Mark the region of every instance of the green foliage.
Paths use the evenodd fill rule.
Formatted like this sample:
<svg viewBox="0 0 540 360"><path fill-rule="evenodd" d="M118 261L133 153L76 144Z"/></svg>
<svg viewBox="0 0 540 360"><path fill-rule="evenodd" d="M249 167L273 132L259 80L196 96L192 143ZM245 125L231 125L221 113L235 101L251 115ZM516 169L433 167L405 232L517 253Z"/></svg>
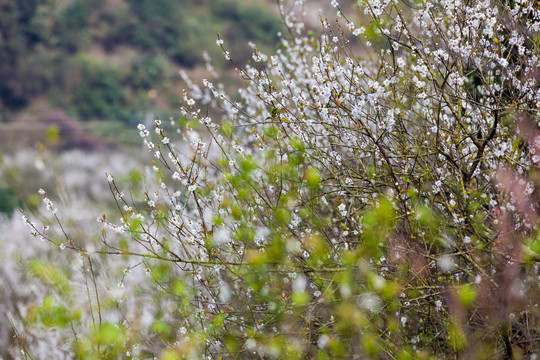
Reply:
<svg viewBox="0 0 540 360"><path fill-rule="evenodd" d="M128 345L124 329L118 324L108 322L104 322L97 327L89 336L81 338L77 343L75 347L75 353L79 359L85 359L94 360L103 359L117 359L126 355L126 346Z"/></svg>
<svg viewBox="0 0 540 360"><path fill-rule="evenodd" d="M166 59L162 56L157 55L157 56L144 55L144 57L135 59L131 65L131 70L129 73L129 82L134 89L143 89L147 90L160 83L166 79L167 69L167 64Z"/></svg>
<svg viewBox="0 0 540 360"><path fill-rule="evenodd" d="M83 62L83 82L74 90L72 102L81 119L104 118L114 121L129 121L133 114L129 109L128 102L129 97L124 89L122 84L123 76L117 68L102 65L88 61Z"/></svg>
<svg viewBox="0 0 540 360"><path fill-rule="evenodd" d="M9 216L13 215L13 211L22 206L22 202L13 190L12 188L4 186L0 186L0 213Z"/></svg>
<svg viewBox="0 0 540 360"><path fill-rule="evenodd" d="M21 83L19 77L25 73L20 69L20 65L37 46L41 42L46 41L45 35L47 34L45 22L40 21L42 14L39 10L46 4L46 0L24 0L22 1L5 1L0 4L0 32L2 35L2 40L0 43L0 75L0 98L1 104L9 108L16 109L23 107L30 101L28 92L27 94L26 82Z"/></svg>
<svg viewBox="0 0 540 360"><path fill-rule="evenodd" d="M317 189L321 184L321 178L319 170L316 168L311 167L307 169L305 177L307 185L311 188L313 189Z"/></svg>
<svg viewBox="0 0 540 360"><path fill-rule="evenodd" d="M69 275L65 271L54 264L35 259L29 262L28 269L29 273L33 276L38 277L44 282L52 286L61 294L65 296L68 296L71 289L69 282Z"/></svg>
<svg viewBox="0 0 540 360"><path fill-rule="evenodd" d="M42 0L4 1L0 6L0 31L2 38L0 45L0 104L11 110L23 109L35 99L43 96L52 104L70 108L81 119L105 119L128 121L133 119L133 110L144 110L146 106L146 90L161 89L160 96L175 99L169 107L176 106L176 94L168 82L176 74L178 65L192 67L201 61L202 49L208 49L219 66L223 66L221 51L215 47L216 30L222 30L225 40L234 39L234 49L244 61L250 58L252 50L245 46L248 40L256 41L264 47L273 46L281 24L278 17L265 11L260 3L248 4L234 0L216 0L209 3L189 0L128 1L120 4L110 0L70 0L61 3ZM119 49L135 49L137 56L119 55L126 66L121 72L109 65L97 66L94 50L105 49L105 57L114 57ZM79 63L81 53L90 60ZM141 90L145 91L141 103Z"/></svg>
<svg viewBox="0 0 540 360"><path fill-rule="evenodd" d="M74 2L62 10L58 16L53 31L54 37L51 42L56 46L58 46L65 50L68 54L77 52L81 46L85 46L85 42L89 41L89 17L91 12L91 8L97 5L97 1L93 1L75 0Z"/></svg>
<svg viewBox="0 0 540 360"><path fill-rule="evenodd" d="M65 305L61 304L52 295L46 297L41 305L30 309L30 313L28 317L29 321L38 321L46 327L52 328L56 327L63 328L69 326L72 321L76 321L80 316L79 312L68 309Z"/></svg>

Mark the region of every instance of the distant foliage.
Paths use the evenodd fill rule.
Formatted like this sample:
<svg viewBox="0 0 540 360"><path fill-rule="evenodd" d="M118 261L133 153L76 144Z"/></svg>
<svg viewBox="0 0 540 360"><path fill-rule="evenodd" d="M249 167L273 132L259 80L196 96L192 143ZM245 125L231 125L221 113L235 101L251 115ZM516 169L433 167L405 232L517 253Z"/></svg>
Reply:
<svg viewBox="0 0 540 360"><path fill-rule="evenodd" d="M223 30L226 38L234 39L239 45L235 50L241 60L246 61L251 56L247 41L257 41L271 49L278 40L276 34L281 28L279 17L264 10L261 2L247 3L235 0L219 0L208 2L181 0L128 1L96 0L71 0L60 2L30 0L26 1L7 1L0 4L0 30L2 37L0 44L0 106L10 111L23 109L35 98L45 96L52 104L65 108L76 107L76 111L82 118L126 120L126 110L145 110L149 105L139 100L145 97L147 89L158 88L165 95L178 96L164 80L176 76L179 67L193 67L202 61L203 49L213 49L216 31ZM102 62L104 67L119 68L113 72L131 73L141 77L139 81L126 81L119 84L119 97L129 97L136 100L130 103L105 94L104 87L115 87L117 84L104 84L107 80L98 81L88 74L85 62L88 58L95 62ZM105 58L112 58L116 53L129 49L136 50L136 55L117 55L124 58L125 67L92 56L96 49L106 51ZM109 73L112 77L111 82L116 82L117 75ZM210 55L220 55L217 50Z"/></svg>
<svg viewBox="0 0 540 360"><path fill-rule="evenodd" d="M156 81L165 81L166 79L167 63L163 56L147 56L136 60L132 64L132 68L128 75L129 77L129 81L132 87L138 89L140 88L148 90L152 88Z"/></svg>
<svg viewBox="0 0 540 360"><path fill-rule="evenodd" d="M83 83L74 90L73 97L73 104L81 119L96 118L125 121L129 121L132 113L129 109L129 97L123 86L122 79L122 75L118 69L90 62L86 62L82 70Z"/></svg>
<svg viewBox="0 0 540 360"><path fill-rule="evenodd" d="M0 213L1 213L7 216L11 216L16 209L22 205L20 200L15 193L10 187L0 186Z"/></svg>
<svg viewBox="0 0 540 360"><path fill-rule="evenodd" d="M42 36L44 35L42 24L37 21L38 17L38 7L45 1L37 0L31 0L27 1L5 1L0 4L0 32L2 35L2 40L0 43L0 75L2 79L0 83L0 97L2 105L11 108L16 109L25 106L28 102L29 95L24 82L21 82L19 77L22 73L18 67L21 61L28 53L33 51L38 43L44 40Z"/></svg>
<svg viewBox="0 0 540 360"><path fill-rule="evenodd" d="M58 16L52 30L54 38L50 41L55 45L63 49L69 54L75 53L83 46L87 45L90 40L90 22L89 20L93 6L97 5L98 2L94 1L89 1L77 0L63 9Z"/></svg>

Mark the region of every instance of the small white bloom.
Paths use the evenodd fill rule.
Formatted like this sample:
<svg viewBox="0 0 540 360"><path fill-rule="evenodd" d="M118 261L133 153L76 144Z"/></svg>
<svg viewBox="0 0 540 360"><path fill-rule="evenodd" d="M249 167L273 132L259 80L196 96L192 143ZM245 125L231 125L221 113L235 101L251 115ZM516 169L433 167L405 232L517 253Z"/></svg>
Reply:
<svg viewBox="0 0 540 360"><path fill-rule="evenodd" d="M320 336L317 342L317 346L322 349L326 348L330 339L328 335L324 334Z"/></svg>
<svg viewBox="0 0 540 360"><path fill-rule="evenodd" d="M354 36L359 36L359 35L364 33L365 31L365 29L362 25L361 27L356 29L352 32Z"/></svg>
<svg viewBox="0 0 540 360"><path fill-rule="evenodd" d="M404 326L405 326L407 321L407 317L406 316L402 316L400 319L400 321L403 327Z"/></svg>
<svg viewBox="0 0 540 360"><path fill-rule="evenodd" d="M453 258L449 255L443 255L438 259L437 264L440 270L444 272L451 271L455 266Z"/></svg>

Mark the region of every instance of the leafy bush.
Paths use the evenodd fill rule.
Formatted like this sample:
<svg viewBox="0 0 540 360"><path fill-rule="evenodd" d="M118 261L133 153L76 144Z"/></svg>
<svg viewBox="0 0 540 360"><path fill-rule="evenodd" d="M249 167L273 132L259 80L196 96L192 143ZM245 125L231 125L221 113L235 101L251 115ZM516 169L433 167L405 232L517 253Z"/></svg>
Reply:
<svg viewBox="0 0 540 360"><path fill-rule="evenodd" d="M88 61L84 63L82 75L83 80L79 86L74 89L72 103L75 107L81 119L104 118L110 119L114 121L129 121L132 113L128 107L128 96L122 84L122 76L116 68L93 63Z"/></svg>
<svg viewBox="0 0 540 360"><path fill-rule="evenodd" d="M158 56L147 56L136 60L132 63L129 78L130 82L135 89L142 88L147 90L157 83L161 82L165 79L167 66L166 60L162 57Z"/></svg>
<svg viewBox="0 0 540 360"><path fill-rule="evenodd" d="M190 82L182 100L183 122L156 120L151 130L141 123L138 128L148 150L156 157L145 185L121 184L118 178L107 176L118 212L98 217L103 226L100 245L71 234L68 227L44 229L24 217L34 235L66 249L76 250L89 265L94 260L120 255L127 265L118 287L129 290L129 281L139 281L144 267L148 281L124 298L131 304L139 299L150 316L129 317L126 306L114 301L117 311L102 298L89 309L116 314L115 321L94 320L92 331L85 331L85 320L77 320L78 337L71 344L78 357L159 356L163 359L200 358L368 358L381 359L522 358L539 352L538 220L539 107L540 95L537 80L540 16L534 2L469 1L410 3L369 1L360 3L366 19L357 24L338 10L338 22L322 19L322 35L307 34L293 12L283 18L289 34L270 58L255 47L252 64L238 70L245 83L236 102L217 85L206 79L200 87ZM60 223L56 206L42 190L47 224ZM86 265L97 290L101 272ZM227 44L217 41L228 60ZM137 276L129 272L139 265Z"/></svg>
<svg viewBox="0 0 540 360"><path fill-rule="evenodd" d="M0 6L0 31L2 38L0 45L0 76L2 80L0 83L0 97L1 105L11 109L17 109L25 106L29 100L29 94L26 93L26 82L21 83L18 78L23 72L18 70L18 64L22 61L24 61L28 51L32 51L47 33L47 27L42 24L38 21L39 17L38 7L44 2L41 0L26 0L28 1L8 2L3 2Z"/></svg>
<svg viewBox="0 0 540 360"><path fill-rule="evenodd" d="M0 186L0 213L3 213L5 215L11 216L14 211L21 206L21 200L17 197L15 193L10 187Z"/></svg>

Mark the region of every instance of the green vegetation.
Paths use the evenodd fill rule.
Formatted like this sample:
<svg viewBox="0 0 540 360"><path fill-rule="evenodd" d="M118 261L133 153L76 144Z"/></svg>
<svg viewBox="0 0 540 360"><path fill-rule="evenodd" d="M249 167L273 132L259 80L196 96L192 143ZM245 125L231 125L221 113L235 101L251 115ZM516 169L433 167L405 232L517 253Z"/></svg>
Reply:
<svg viewBox="0 0 540 360"><path fill-rule="evenodd" d="M105 67L95 64L84 65L82 74L85 81L73 92L72 104L79 112L81 119L86 119L90 117L107 118L128 121L130 116L130 111L126 110L128 97L126 91L122 88L121 75L118 70L112 67Z"/></svg>
<svg viewBox="0 0 540 360"><path fill-rule="evenodd" d="M245 3L238 0L197 1L193 0L128 0L122 1L100 0L71 0L60 2L43 0L4 1L0 6L0 31L2 38L0 45L0 110L11 112L25 110L36 99L43 100L51 106L65 109L76 118L83 120L99 119L126 122L133 120L133 111L150 108L169 109L177 106L178 68L192 67L202 62L202 53L206 48L221 67L225 65L219 48L215 45L216 31L220 31L225 40L234 40L233 49L239 61L246 62L251 56L251 50L246 43L253 40L263 47L272 48L277 40L276 34L281 28L279 17L264 10L262 1ZM157 90L158 101L149 102L148 92L151 88Z"/></svg>
<svg viewBox="0 0 540 360"><path fill-rule="evenodd" d="M21 206L21 202L15 193L10 187L2 186L0 184L0 214L11 215L13 211Z"/></svg>

